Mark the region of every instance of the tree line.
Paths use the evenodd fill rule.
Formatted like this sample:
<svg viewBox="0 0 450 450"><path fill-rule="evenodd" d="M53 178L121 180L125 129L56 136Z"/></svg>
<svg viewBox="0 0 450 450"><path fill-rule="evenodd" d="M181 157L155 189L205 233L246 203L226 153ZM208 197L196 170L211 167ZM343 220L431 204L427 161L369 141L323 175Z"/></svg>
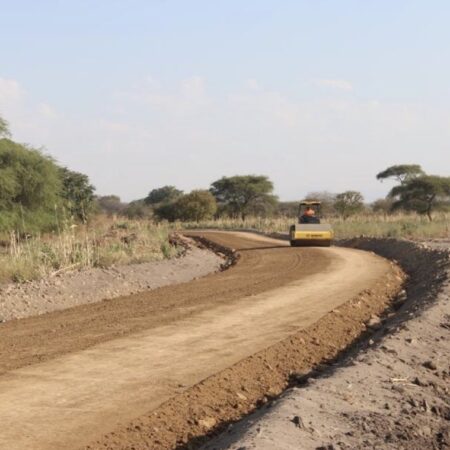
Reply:
<svg viewBox="0 0 450 450"><path fill-rule="evenodd" d="M94 188L86 175L70 170L57 164L55 160L40 150L27 145L14 142L11 138L7 122L0 118L0 232L16 231L20 233L25 233L55 230L65 220L86 222L94 209Z"/></svg>
<svg viewBox="0 0 450 450"><path fill-rule="evenodd" d="M121 203L118 197L107 196L98 198L99 206L107 213L122 214L132 217L152 217L160 220L177 221L199 221L213 218L226 217L244 220L248 216L285 216L294 217L298 212L298 202L282 202L273 194L274 186L269 177L262 175L240 175L229 177L224 177L212 183L208 190L195 190L186 194L174 186L165 186L151 190L145 198L126 205ZM310 192L303 200L321 200L324 215L339 217L346 219L358 213L369 212L391 214L400 210L411 211L426 215L431 221L433 212L437 210L450 211L450 177L427 175L419 165L394 165L375 175L378 180L394 179L398 184L392 188L386 197L367 205L362 194L354 189L336 194L328 192Z"/></svg>
<svg viewBox="0 0 450 450"><path fill-rule="evenodd" d="M152 189L145 198L125 203L117 195L96 196L94 187L86 175L61 166L52 158L39 149L15 142L11 138L7 122L0 117L0 232L15 230L24 233L55 230L65 222L87 222L89 218L98 213L156 220L179 221L199 221L221 217L245 220L249 216L267 217L274 216L296 217L298 210L298 202L283 202L275 195L273 182L266 175L239 175L221 178L211 183L208 189L199 189L186 193L174 186L168 185ZM384 198L367 205L362 194L354 189L335 194L328 192L310 192L304 199L322 201L322 210L325 215L342 217L344 220L355 214L368 211L390 214L400 210L411 211L425 215L432 221L435 210L450 211L450 177L426 174L418 164L391 166L377 174L376 178L381 181L388 179L394 180L396 184Z"/></svg>

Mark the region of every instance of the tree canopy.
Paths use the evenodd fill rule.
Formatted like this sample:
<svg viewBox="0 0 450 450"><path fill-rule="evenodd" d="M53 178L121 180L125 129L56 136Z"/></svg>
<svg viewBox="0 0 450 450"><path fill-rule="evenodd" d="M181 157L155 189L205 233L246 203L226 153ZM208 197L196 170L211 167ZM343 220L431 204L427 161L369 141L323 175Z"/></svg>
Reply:
<svg viewBox="0 0 450 450"><path fill-rule="evenodd" d="M60 195L62 187L62 183L58 167L52 158L45 155L40 151L14 142L8 139L0 139L0 229L21 229L28 225L39 228L49 226L54 222L54 208L62 202Z"/></svg>
<svg viewBox="0 0 450 450"><path fill-rule="evenodd" d="M364 206L364 200L363 196L360 192L356 191L346 191L336 195L334 205L336 212L345 219L363 210Z"/></svg>
<svg viewBox="0 0 450 450"><path fill-rule="evenodd" d="M19 204L28 209L37 209L43 207L48 207L53 208L58 199L58 195L61 188L61 181L59 175L57 166L51 157L43 155L41 151L18 144L8 139L0 139L0 204L4 207L10 207L14 204Z"/></svg>
<svg viewBox="0 0 450 450"><path fill-rule="evenodd" d="M432 175L424 175L419 177L410 179L402 184L395 186L390 192L388 196L394 200L393 206L394 210L399 208L414 211L420 214L426 214L430 221L432 220L432 212L439 206L450 203L450 177L444 177Z"/></svg>
<svg viewBox="0 0 450 450"><path fill-rule="evenodd" d="M208 191L204 190L195 190L190 193L183 195L173 202L160 204L159 206L155 208L155 214L161 219L167 220L172 222L177 220L186 221L193 221L197 222L212 218L217 210L217 205L215 197Z"/></svg>
<svg viewBox="0 0 450 450"><path fill-rule="evenodd" d="M224 212L233 217L241 217L242 220L256 208L269 205L273 205L276 201L276 197L273 194L273 184L267 176L257 175L246 175L242 176L224 177L212 183L210 191L214 196Z"/></svg>
<svg viewBox="0 0 450 450"><path fill-rule="evenodd" d="M181 197L175 202L175 206L177 219L185 221L194 221L198 222L202 220L211 219L217 211L217 204L214 196L208 190L195 190Z"/></svg>
<svg viewBox="0 0 450 450"><path fill-rule="evenodd" d="M85 223L87 220L89 214L92 210L94 205L94 186L90 184L88 176L84 174L70 170L64 167L60 168L60 174L62 181L62 196L65 201L65 205L68 209L71 215Z"/></svg>
<svg viewBox="0 0 450 450"><path fill-rule="evenodd" d="M148 196L144 200L147 205L155 205L163 203L167 203L172 202L178 199L184 193L175 187L170 185L167 185L162 187L154 189L149 192Z"/></svg>
<svg viewBox="0 0 450 450"><path fill-rule="evenodd" d="M30 146L15 142L8 138L9 132L7 122L0 117L0 232L9 232L13 230L23 233L38 232L51 230L56 228L62 207L67 209L78 219L86 221L87 215L91 210L94 189L87 176L58 166L53 158Z"/></svg>
<svg viewBox="0 0 450 450"><path fill-rule="evenodd" d="M120 197L116 195L108 195L96 197L97 209L103 213L110 215L119 214L125 211L128 205L121 201Z"/></svg>
<svg viewBox="0 0 450 450"><path fill-rule="evenodd" d="M414 164L404 164L402 165L394 165L389 167L376 175L376 178L381 181L388 178L393 178L401 184L403 184L408 181L419 176L424 175L424 171L422 169L420 165Z"/></svg>

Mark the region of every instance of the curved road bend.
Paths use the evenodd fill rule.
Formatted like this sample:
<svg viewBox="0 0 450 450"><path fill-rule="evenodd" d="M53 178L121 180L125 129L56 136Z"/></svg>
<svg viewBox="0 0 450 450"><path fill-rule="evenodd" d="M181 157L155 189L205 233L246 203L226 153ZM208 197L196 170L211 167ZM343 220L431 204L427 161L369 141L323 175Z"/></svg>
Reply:
<svg viewBox="0 0 450 450"><path fill-rule="evenodd" d="M289 248L285 242L246 233L218 232L201 232L208 238L222 245L238 249L241 254L238 264L228 270L186 283L30 318L0 324L0 448L22 450L26 448L53 450L77 448L110 431L115 427L155 408L167 399L179 392L315 322L325 314L371 285L390 270L388 261L369 253L346 248Z"/></svg>

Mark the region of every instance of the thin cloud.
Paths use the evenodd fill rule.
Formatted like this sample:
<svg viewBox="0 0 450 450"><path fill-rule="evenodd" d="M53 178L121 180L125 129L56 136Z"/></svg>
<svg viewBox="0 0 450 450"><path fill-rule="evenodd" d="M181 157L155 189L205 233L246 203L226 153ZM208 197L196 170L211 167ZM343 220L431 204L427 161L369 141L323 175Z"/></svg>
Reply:
<svg viewBox="0 0 450 450"><path fill-rule="evenodd" d="M0 102L4 103L11 102L15 102L19 100L24 96L24 92L17 80L1 78L0 76Z"/></svg>
<svg viewBox="0 0 450 450"><path fill-rule="evenodd" d="M338 79L317 79L319 80L315 80L315 84L318 86L336 89L346 91L352 91L353 87L352 83L346 80Z"/></svg>

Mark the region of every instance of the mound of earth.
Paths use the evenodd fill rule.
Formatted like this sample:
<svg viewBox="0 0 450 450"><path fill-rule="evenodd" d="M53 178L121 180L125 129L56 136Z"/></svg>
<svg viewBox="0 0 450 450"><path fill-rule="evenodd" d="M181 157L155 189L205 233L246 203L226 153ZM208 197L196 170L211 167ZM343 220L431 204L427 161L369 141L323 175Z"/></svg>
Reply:
<svg viewBox="0 0 450 450"><path fill-rule="evenodd" d="M196 246L194 241L184 238L185 251L181 257L165 260L145 263L115 266L110 268L93 268L80 271L62 272L55 276L36 281L19 284L15 283L0 286L0 322L43 314L76 306L100 301L173 284L186 282L219 270L225 259L215 253Z"/></svg>

